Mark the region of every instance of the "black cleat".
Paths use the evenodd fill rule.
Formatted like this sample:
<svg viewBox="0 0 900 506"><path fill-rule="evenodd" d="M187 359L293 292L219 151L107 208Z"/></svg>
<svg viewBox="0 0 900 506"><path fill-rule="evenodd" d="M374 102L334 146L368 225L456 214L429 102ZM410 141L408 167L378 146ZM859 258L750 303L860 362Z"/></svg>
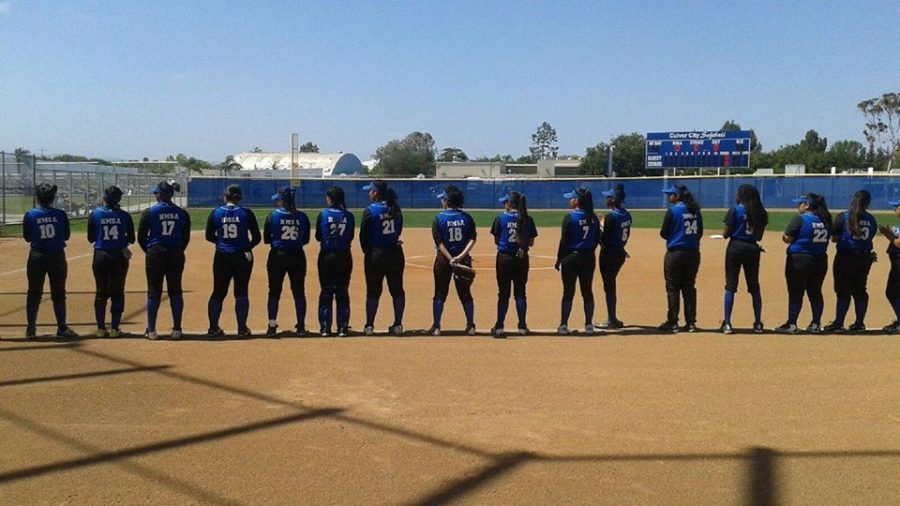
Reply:
<svg viewBox="0 0 900 506"><path fill-rule="evenodd" d="M60 339L65 339L78 338L79 336L75 331L68 327L64 327L57 330L56 337Z"/></svg>
<svg viewBox="0 0 900 506"><path fill-rule="evenodd" d="M848 332L855 333L864 333L866 332L866 328L864 324L860 323L853 323L855 324L851 324L848 328Z"/></svg>
<svg viewBox="0 0 900 506"><path fill-rule="evenodd" d="M886 334L897 334L900 330L900 321L895 321L890 324L882 328L882 332Z"/></svg>
<svg viewBox="0 0 900 506"><path fill-rule="evenodd" d="M680 329L677 322L671 322L667 321L658 326L658 330L671 333L676 333L680 331Z"/></svg>
<svg viewBox="0 0 900 506"><path fill-rule="evenodd" d="M349 327L345 326L338 328L338 332L337 336L340 337L349 337L350 333Z"/></svg>
<svg viewBox="0 0 900 506"><path fill-rule="evenodd" d="M846 329L841 325L837 324L836 322L832 322L825 326L822 330L825 333L829 333L840 334L846 332ZM811 326L812 328L812 323Z"/></svg>
<svg viewBox="0 0 900 506"><path fill-rule="evenodd" d="M295 326L295 330L293 335L296 337L306 337L308 334L308 332L304 326L303 326L297 325L299 326Z"/></svg>
<svg viewBox="0 0 900 506"><path fill-rule="evenodd" d="M237 334L238 337L244 339L252 337L252 331L248 328L243 328L245 329L240 329Z"/></svg>
<svg viewBox="0 0 900 506"><path fill-rule="evenodd" d="M465 331L466 335L471 336L477 335L476 334L476 328L474 324L470 324L472 325L467 325Z"/></svg>
<svg viewBox="0 0 900 506"><path fill-rule="evenodd" d="M270 338L274 338L278 336L277 327L278 326L268 326L267 329L266 333L266 337Z"/></svg>
<svg viewBox="0 0 900 506"><path fill-rule="evenodd" d="M758 334L762 334L764 331L764 326L762 322L758 322L754 323L753 328L754 333Z"/></svg>
<svg viewBox="0 0 900 506"><path fill-rule="evenodd" d="M224 337L225 335L225 331L219 327L215 327L215 328L212 327L208 329L206 336L209 337Z"/></svg>
<svg viewBox="0 0 900 506"><path fill-rule="evenodd" d="M26 339L34 339L37 337L36 332L36 328L34 327L28 326L30 327L26 327L25 336Z"/></svg>
<svg viewBox="0 0 900 506"><path fill-rule="evenodd" d="M506 337L504 328L501 326L494 326L490 331L493 337L496 338L504 338Z"/></svg>
<svg viewBox="0 0 900 506"><path fill-rule="evenodd" d="M326 326L321 326L319 332L320 337L331 337L332 333L331 328Z"/></svg>
<svg viewBox="0 0 900 506"><path fill-rule="evenodd" d="M778 333L785 334L796 334L800 331L796 325L797 324L793 324L786 322L780 326L775 328L774 331Z"/></svg>
<svg viewBox="0 0 900 506"><path fill-rule="evenodd" d="M685 332L694 333L698 332L699 330L695 323L688 323L682 327L681 331Z"/></svg>
<svg viewBox="0 0 900 506"><path fill-rule="evenodd" d="M441 336L441 330L440 326L436 326L434 325L428 329L427 332L428 335L437 337Z"/></svg>

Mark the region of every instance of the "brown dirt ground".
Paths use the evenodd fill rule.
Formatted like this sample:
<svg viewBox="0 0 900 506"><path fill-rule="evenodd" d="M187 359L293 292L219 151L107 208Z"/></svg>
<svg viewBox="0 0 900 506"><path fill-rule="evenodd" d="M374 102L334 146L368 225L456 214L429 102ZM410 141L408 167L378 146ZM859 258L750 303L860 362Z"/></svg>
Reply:
<svg viewBox="0 0 900 506"><path fill-rule="evenodd" d="M661 242L652 230L636 230L620 280L620 318L636 326L619 333L589 338L544 335L500 341L481 336L223 341L151 342L139 339L21 342L25 284L23 242L12 239L0 241L0 469L0 503L441 503L702 503L881 504L900 503L900 338L877 335L851 336L660 335L644 328L662 322L665 314ZM558 323L561 283L552 266L558 231L543 229L535 249L529 286L530 326L550 332ZM430 325L432 247L426 230L407 230L407 330ZM205 308L211 284L212 247L198 235L188 252L186 328L197 332L207 327ZM79 238L70 242L69 315L78 332L91 331L93 286L88 244ZM724 242L705 239L699 284L701 328L716 329L721 313ZM768 234L762 272L767 326L781 324L786 314L782 248L776 234ZM493 324L496 293L490 236L483 228L475 259L482 271L475 283L476 321L484 332ZM128 281L127 331L143 330L143 256L137 251ZM883 260L872 268L869 326L878 328L892 319L882 293L889 266ZM251 287L253 329L264 331L266 282L261 248ZM364 288L360 253L356 252L352 290L353 326L361 329ZM452 289L443 327L462 329L462 313ZM752 321L748 295L740 293L735 313L735 325L746 328ZM312 328L317 290L314 264L307 283ZM385 293L377 326L382 331L390 321L390 302ZM49 300L41 308L42 333L53 330ZM600 280L596 279L597 322L605 317ZM834 312L830 278L826 283L826 321ZM228 301L222 327L235 328ZM570 324L582 323L578 296ZM171 325L165 304L159 328ZM282 313L291 305L286 291Z"/></svg>

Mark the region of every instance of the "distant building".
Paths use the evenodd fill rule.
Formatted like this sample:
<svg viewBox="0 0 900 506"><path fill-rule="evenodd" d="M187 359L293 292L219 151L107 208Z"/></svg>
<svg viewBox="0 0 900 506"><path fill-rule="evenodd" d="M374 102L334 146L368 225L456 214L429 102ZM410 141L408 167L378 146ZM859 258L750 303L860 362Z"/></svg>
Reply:
<svg viewBox="0 0 900 506"><path fill-rule="evenodd" d="M349 153L298 153L298 167L301 176L310 177L329 177L333 176L366 174L367 170L358 157ZM291 152L258 153L250 152L245 152L233 155L234 161L242 166L242 173L254 171L291 171L292 167Z"/></svg>
<svg viewBox="0 0 900 506"><path fill-rule="evenodd" d="M436 166L436 178L462 178L469 177L492 178L549 178L561 176L577 175L581 164L580 160L566 160L549 159L545 160L539 160L537 164L522 164L503 162L438 162Z"/></svg>

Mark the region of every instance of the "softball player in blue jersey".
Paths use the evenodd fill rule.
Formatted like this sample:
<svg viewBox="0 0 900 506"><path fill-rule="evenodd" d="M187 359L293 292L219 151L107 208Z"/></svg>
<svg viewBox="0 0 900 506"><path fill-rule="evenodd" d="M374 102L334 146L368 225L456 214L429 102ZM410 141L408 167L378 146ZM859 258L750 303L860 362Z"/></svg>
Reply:
<svg viewBox="0 0 900 506"><path fill-rule="evenodd" d="M266 267L268 278L268 301L267 305L268 319L267 337L277 337L277 317L285 274L289 277L290 288L293 296L296 319L295 336L306 336L305 320L307 304L305 292L305 280L307 269L307 261L303 247L310 242L310 223L306 214L296 208L296 191L288 186L271 197L278 207L266 217L263 229L263 241L271 246Z"/></svg>
<svg viewBox="0 0 900 506"><path fill-rule="evenodd" d="M808 295L812 311L812 321L806 330L811 333L822 333L821 318L824 307L822 287L828 268L827 250L832 224L832 218L823 196L809 193L792 201L798 205L799 214L792 219L787 226L783 236L783 241L788 244L785 268L785 273L789 295L788 321L774 330L780 333L794 334L798 332L797 322L802 306L804 292Z"/></svg>
<svg viewBox="0 0 900 506"><path fill-rule="evenodd" d="M119 203L123 194L122 190L116 186L110 186L105 191L103 197L105 205L94 210L89 217L87 231L88 241L94 244L94 254L92 267L96 286L94 306L97 325L96 337L122 337L120 326L125 302L125 285L131 253L127 245L135 243L135 230L133 220L129 213L121 209ZM111 318L109 331L106 327L106 309L108 299L110 302Z"/></svg>
<svg viewBox="0 0 900 506"><path fill-rule="evenodd" d="M327 189L326 194L327 207L317 216L315 236L321 245L318 261L319 282L321 288L318 309L321 336L326 337L331 336L332 322L332 309L334 304L338 338L349 336L350 305L349 288L353 264L351 250L351 244L354 236L355 218L346 208L344 191L340 187L332 186Z"/></svg>
<svg viewBox="0 0 900 506"><path fill-rule="evenodd" d="M466 335L475 335L474 310L474 303L471 293L471 285L474 280L454 274L454 266L461 265L471 268L472 262L470 253L475 244L477 237L475 223L472 217L462 209L465 201L463 192L451 185L442 193L437 196L445 209L436 215L432 223L432 235L437 251L433 269L435 288L433 303L433 325L427 332L435 337L441 335L441 321L444 305L448 296L451 277L454 281L458 296L461 302L467 323L465 331Z"/></svg>
<svg viewBox="0 0 900 506"><path fill-rule="evenodd" d="M761 201L758 190L753 185L745 184L738 188L735 205L729 209L724 220L723 238L729 239L725 259L725 272L726 282L724 298L724 319L720 329L724 334L733 334L731 317L741 269L743 269L747 285L747 289L751 296L754 315L753 332L763 333L763 325L761 317L762 307L762 300L759 282L759 270L761 249L758 243L761 239L768 223L768 215Z"/></svg>
<svg viewBox="0 0 900 506"><path fill-rule="evenodd" d="M209 337L225 336L225 332L220 328L219 323L223 303L233 278L234 284L235 309L238 331L238 337L245 338L251 337L252 333L247 324L249 312L249 283L253 266L252 249L261 242L260 230L253 211L238 205L243 196L240 186L232 184L227 187L223 198L225 205L213 210L208 217L205 233L206 240L216 245L213 266L213 290L208 303Z"/></svg>
<svg viewBox="0 0 900 506"><path fill-rule="evenodd" d="M890 242L886 251L891 265L885 291L885 295L893 310L895 315L894 321L883 328L883 332L890 334L897 334L900 330L900 225L896 225L892 227L881 225L878 229L884 237ZM900 218L900 200L889 201L888 205L893 208L896 216Z"/></svg>
<svg viewBox="0 0 900 506"><path fill-rule="evenodd" d="M667 250L664 261L664 268L668 307L667 321L659 326L660 330L670 332L686 331L697 332L696 322L697 294L695 285L701 259L700 250L700 241L703 234L703 221L700 206L685 185L676 185L663 190L671 205L666 212L659 235L665 240ZM681 297L684 301L685 325L679 329L678 324Z"/></svg>
<svg viewBox="0 0 900 506"><path fill-rule="evenodd" d="M189 214L171 201L180 188L178 182L162 181L152 190L158 202L145 210L140 217L137 235L137 241L145 255L145 270L147 281L147 323L146 336L153 341L159 338L156 323L165 279L173 320L172 339L178 340L183 336L181 325L184 307L182 280L185 263L184 253L190 241L191 223Z"/></svg>
<svg viewBox="0 0 900 506"><path fill-rule="evenodd" d="M496 338L505 338L504 324L511 292L510 286L515 300L518 322L517 326L519 335L527 335L529 331L526 321L527 311L526 286L528 280L529 264L528 252L538 234L534 221L527 211L526 196L518 192L512 191L498 200L504 205L505 210L496 217L491 228L491 233L494 237L497 248L496 264L496 276L499 290L496 322L490 333Z"/></svg>
<svg viewBox="0 0 900 506"><path fill-rule="evenodd" d="M395 191L382 180L376 180L362 187L368 194L371 204L364 209L361 220L359 241L364 254L364 264L366 283L366 322L364 328L365 335L369 336L374 335L374 323L385 278L393 301L394 319L388 331L397 337L402 336L404 331L402 323L405 306L405 293L403 285L403 277L405 266L405 259L400 238L403 227L403 219Z"/></svg>
<svg viewBox="0 0 900 506"><path fill-rule="evenodd" d="M606 200L606 205L610 210L603 218L601 235L599 240L600 246L599 269L603 283L608 315L607 320L600 324L600 328L610 330L620 329L625 324L617 318L617 276L627 257L625 248L630 237L632 222L631 214L624 208L625 194L623 185L619 184L614 189L602 192Z"/></svg>
<svg viewBox="0 0 900 506"><path fill-rule="evenodd" d="M849 210L837 214L833 220L831 241L836 243L836 252L833 264L834 288L837 297L834 321L824 327L823 331L832 333L853 332L865 332L864 321L868 306L867 280L873 261L873 240L877 227L876 219L867 211L871 201L871 193L861 189L854 194ZM844 329L844 320L849 310L851 296L854 302L855 320L848 329Z"/></svg>
<svg viewBox="0 0 900 506"><path fill-rule="evenodd" d="M31 244L26 269L28 284L26 304L26 339L36 338L36 320L42 296L45 279L49 276L52 302L57 323L56 337L61 338L73 338L79 335L67 326L66 317L66 291L67 263L65 253L66 242L70 237L69 221L65 212L53 207L57 192L57 186L42 181L35 189L35 195L38 205L26 213L23 219L23 239Z"/></svg>
<svg viewBox="0 0 900 506"><path fill-rule="evenodd" d="M563 218L555 268L561 272L563 284L563 293L561 305L561 319L557 332L560 336L569 334L568 321L573 305L576 281L578 282L583 300L585 317L585 333L589 335L594 333L593 323L594 301L592 286L594 273L596 269L596 258L594 253L599 243L600 226L598 218L595 214L592 193L586 189L580 188L562 195L567 199L572 210Z"/></svg>

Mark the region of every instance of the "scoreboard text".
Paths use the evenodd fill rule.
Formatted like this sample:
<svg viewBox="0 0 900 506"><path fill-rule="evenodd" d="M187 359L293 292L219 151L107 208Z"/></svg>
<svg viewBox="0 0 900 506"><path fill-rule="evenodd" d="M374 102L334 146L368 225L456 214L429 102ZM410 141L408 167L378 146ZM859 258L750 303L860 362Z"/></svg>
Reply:
<svg viewBox="0 0 900 506"><path fill-rule="evenodd" d="M666 132L648 133L646 139L646 168L651 169L684 168L749 168L751 131L689 131L687 132Z"/></svg>

